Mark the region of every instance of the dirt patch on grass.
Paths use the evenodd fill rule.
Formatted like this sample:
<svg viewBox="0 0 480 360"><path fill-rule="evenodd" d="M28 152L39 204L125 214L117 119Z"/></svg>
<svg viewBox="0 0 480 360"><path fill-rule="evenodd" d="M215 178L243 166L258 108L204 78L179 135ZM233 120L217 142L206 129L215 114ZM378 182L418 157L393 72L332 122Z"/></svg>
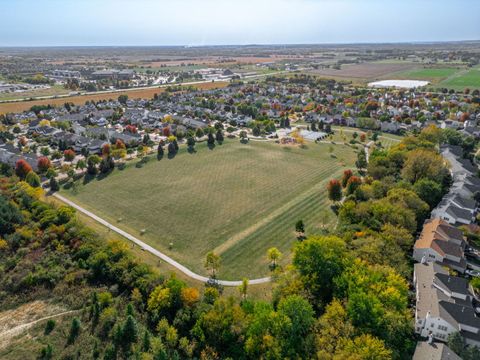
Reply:
<svg viewBox="0 0 480 360"><path fill-rule="evenodd" d="M66 309L60 306L51 304L44 301L36 301L22 305L15 309L0 312L0 349L6 348L12 339L26 331L31 327L39 322L73 312L71 311L66 311Z"/></svg>

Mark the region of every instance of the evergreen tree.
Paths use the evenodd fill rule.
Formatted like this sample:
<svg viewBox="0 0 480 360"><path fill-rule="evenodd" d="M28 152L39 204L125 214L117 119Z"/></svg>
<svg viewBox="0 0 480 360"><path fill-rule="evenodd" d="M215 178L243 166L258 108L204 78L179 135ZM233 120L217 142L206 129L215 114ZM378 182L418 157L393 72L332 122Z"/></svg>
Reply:
<svg viewBox="0 0 480 360"><path fill-rule="evenodd" d="M79 319L78 318L74 318L72 321L70 328L68 339L68 344L73 344L78 336L79 336L81 328L81 324Z"/></svg>
<svg viewBox="0 0 480 360"><path fill-rule="evenodd" d="M125 349L129 348L131 344L135 343L138 339L138 329L137 324L133 316L129 315L126 320L124 324L121 333L122 331L122 345Z"/></svg>
<svg viewBox="0 0 480 360"><path fill-rule="evenodd" d="M207 142L209 146L214 145L215 143L215 139L212 133L210 132L209 131L208 138Z"/></svg>
<svg viewBox="0 0 480 360"><path fill-rule="evenodd" d="M164 150L162 145L161 142L158 146L157 151L157 153L159 157L163 157L164 155Z"/></svg>
<svg viewBox="0 0 480 360"><path fill-rule="evenodd" d="M55 192L59 190L59 186L58 182L55 177L51 177L49 182L50 190L53 192Z"/></svg>
<svg viewBox="0 0 480 360"><path fill-rule="evenodd" d="M150 334L148 330L145 330L144 335L142 341L142 351L147 352L150 350L151 346Z"/></svg>
<svg viewBox="0 0 480 360"><path fill-rule="evenodd" d="M221 129L218 129L216 133L216 140L218 143L222 143L224 141L224 137L223 133Z"/></svg>

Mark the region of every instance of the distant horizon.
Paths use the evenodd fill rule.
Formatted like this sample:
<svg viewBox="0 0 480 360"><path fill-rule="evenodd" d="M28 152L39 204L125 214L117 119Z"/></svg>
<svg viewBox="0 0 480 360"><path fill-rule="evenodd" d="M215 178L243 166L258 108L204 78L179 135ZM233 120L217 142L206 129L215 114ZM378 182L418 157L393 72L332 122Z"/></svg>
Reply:
<svg viewBox="0 0 480 360"><path fill-rule="evenodd" d="M366 44L467 41L471 39L480 39L480 0L405 0L401 2L393 0L86 0L79 1L65 0L24 0L10 1L0 0L4 16L0 25L0 47L131 46L220 46L257 44L262 45L313 44Z"/></svg>
<svg viewBox="0 0 480 360"><path fill-rule="evenodd" d="M418 45L460 43L480 42L480 38L474 39L448 40L443 41L439 40L398 41L392 42L353 42L309 43L263 43L241 44L208 44L198 45L176 44L167 45L153 44L138 45L126 44L111 45L107 44L103 45L27 45L0 45L0 49L3 48L120 48L125 47L152 48L157 47L162 48L170 48L174 47L189 48L224 47L253 47L276 46L320 46L343 45L393 45L397 44L406 45Z"/></svg>

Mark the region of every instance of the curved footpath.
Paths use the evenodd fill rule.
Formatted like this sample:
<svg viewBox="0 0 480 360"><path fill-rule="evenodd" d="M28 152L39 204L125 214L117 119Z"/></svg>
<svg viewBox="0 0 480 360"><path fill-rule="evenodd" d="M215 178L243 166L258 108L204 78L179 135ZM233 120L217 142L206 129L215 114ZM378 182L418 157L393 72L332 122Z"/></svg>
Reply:
<svg viewBox="0 0 480 360"><path fill-rule="evenodd" d="M212 280L210 278L197 274L165 254L159 251L137 238L113 225L91 212L87 210L59 194L54 193L53 196L103 225L119 234L138 245L144 250L149 252L159 258L178 269L186 275L191 278L205 283ZM242 281L215 280L217 283L224 286L238 286L242 284ZM272 279L269 277L265 277L263 278L253 279L249 280L249 284L253 285L256 284L268 283Z"/></svg>

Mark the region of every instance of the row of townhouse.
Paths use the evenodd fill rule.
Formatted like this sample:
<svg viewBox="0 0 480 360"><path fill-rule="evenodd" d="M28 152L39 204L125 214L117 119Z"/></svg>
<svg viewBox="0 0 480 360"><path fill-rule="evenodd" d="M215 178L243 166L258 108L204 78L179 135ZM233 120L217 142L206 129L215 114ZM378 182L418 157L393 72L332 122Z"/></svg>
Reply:
<svg viewBox="0 0 480 360"><path fill-rule="evenodd" d="M473 224L477 211L476 193L480 190L480 180L477 176L477 169L470 161L463 158L463 151L460 146L441 146L440 151L445 160L449 163L453 181L453 185L436 208L432 212L432 218L426 221L420 234L414 245L413 258L417 262L414 266L414 284L416 292L415 321L415 332L429 341L418 342L413 359L418 360L423 359L456 360L461 358L440 341L445 343L451 333L460 332L466 344L480 347L480 305L466 278L451 275L452 270L463 275L470 265L465 254L469 248L461 230L455 226Z"/></svg>
<svg viewBox="0 0 480 360"><path fill-rule="evenodd" d="M468 160L463 158L463 149L459 146L446 145L441 147L441 153L444 158L450 165L450 170L452 175L453 183L448 194L447 193L436 208L432 210L432 217L438 217L446 221L451 224L462 225L468 225L474 223L478 208L477 207L476 194L480 192L480 179L476 176L479 169Z"/></svg>
<svg viewBox="0 0 480 360"><path fill-rule="evenodd" d="M416 290L415 331L419 335L429 339L418 343L413 358L414 360L427 359L452 360L461 359L448 346L440 342L434 342L434 340L445 342L450 334L459 331L468 345L480 346L480 319L477 315L479 305L470 290L466 279L450 275L448 269L435 262L422 262L414 265L414 282Z"/></svg>

